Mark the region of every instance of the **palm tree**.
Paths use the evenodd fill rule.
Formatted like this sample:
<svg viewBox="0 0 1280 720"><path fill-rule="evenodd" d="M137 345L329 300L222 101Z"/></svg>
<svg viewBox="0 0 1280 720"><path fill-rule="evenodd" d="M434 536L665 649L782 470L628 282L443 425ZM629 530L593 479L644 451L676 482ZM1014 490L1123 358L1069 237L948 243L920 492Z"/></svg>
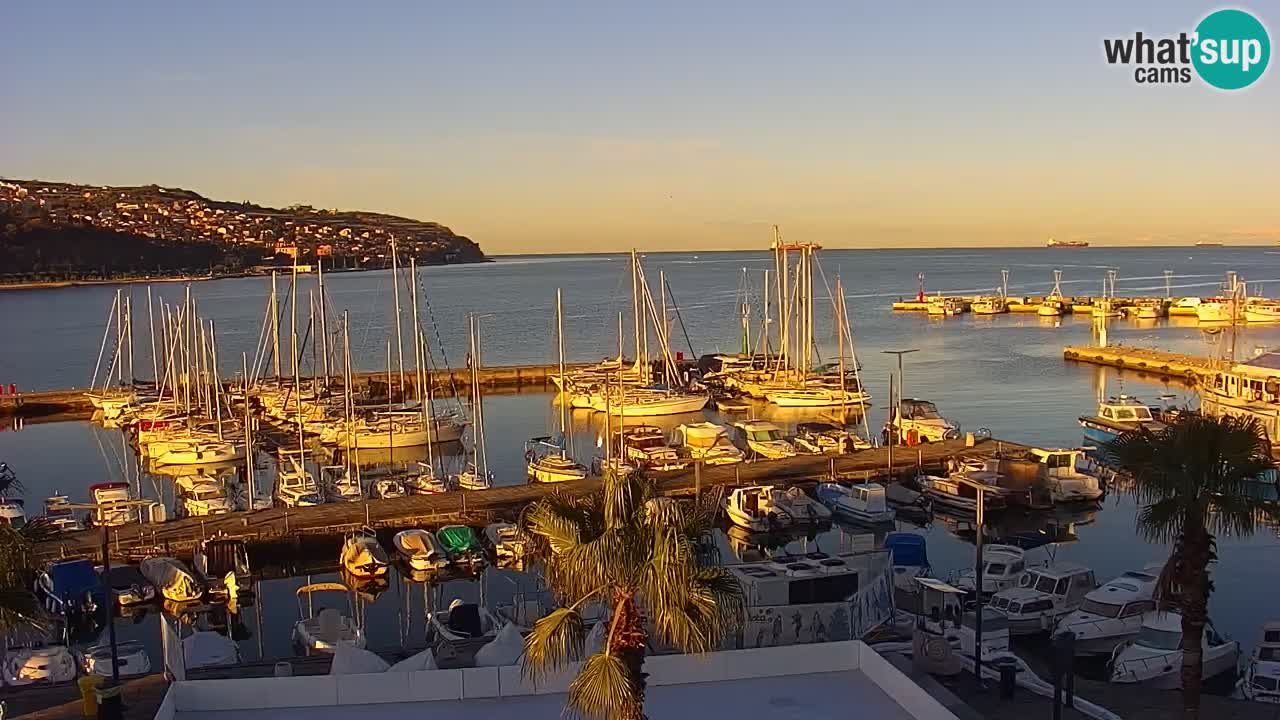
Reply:
<svg viewBox="0 0 1280 720"><path fill-rule="evenodd" d="M49 525L37 519L17 530L7 524L0 524L0 635L22 630L42 629L46 618L39 602L31 590L34 573L33 543L50 538L56 531Z"/></svg>
<svg viewBox="0 0 1280 720"><path fill-rule="evenodd" d="M1216 418L1188 412L1159 430L1140 428L1122 435L1103 446L1103 454L1110 463L1133 478L1133 494L1140 507L1137 519L1137 531L1149 541L1172 544L1171 554L1160 575L1157 587L1157 599L1162 610L1177 608L1181 615L1183 646L1182 684L1185 718L1199 717L1202 665L1202 640L1212 586L1206 567L1216 556L1216 536L1252 535L1261 516L1277 516L1275 504L1258 498L1248 491L1261 473L1275 467L1271 454L1271 444L1262 425L1254 418L1227 416Z"/></svg>
<svg viewBox="0 0 1280 720"><path fill-rule="evenodd" d="M744 610L742 590L734 576L715 564L715 549L709 540L716 505L709 495L692 502L657 497L654 484L639 474L620 476L606 472L603 493L573 498L557 492L528 507L522 523L542 559L546 581L562 606L535 623L525 642L525 675L535 681L583 657L588 632L583 617L583 607L602 606L607 629L600 649L585 659L569 690L568 705L584 717L635 720L644 718L645 675L643 666L651 628L658 638L686 652L702 653L718 649L727 633L740 624Z"/></svg>

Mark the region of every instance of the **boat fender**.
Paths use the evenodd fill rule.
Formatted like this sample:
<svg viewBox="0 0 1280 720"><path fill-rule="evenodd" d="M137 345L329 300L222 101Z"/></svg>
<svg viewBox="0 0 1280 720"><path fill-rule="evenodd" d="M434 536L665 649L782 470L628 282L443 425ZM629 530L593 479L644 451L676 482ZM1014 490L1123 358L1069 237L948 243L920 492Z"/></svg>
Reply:
<svg viewBox="0 0 1280 720"><path fill-rule="evenodd" d="M910 446L914 446L920 443L921 439L919 433L916 429L912 428L907 431L906 445Z"/></svg>

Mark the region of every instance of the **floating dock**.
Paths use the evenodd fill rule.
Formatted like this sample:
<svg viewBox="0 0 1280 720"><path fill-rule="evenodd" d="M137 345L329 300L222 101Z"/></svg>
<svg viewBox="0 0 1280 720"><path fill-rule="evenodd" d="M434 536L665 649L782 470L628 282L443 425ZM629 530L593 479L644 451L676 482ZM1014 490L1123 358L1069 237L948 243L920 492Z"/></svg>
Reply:
<svg viewBox="0 0 1280 720"><path fill-rule="evenodd" d="M1145 348L1122 346L1096 347L1079 346L1064 347L1063 356L1065 360L1104 366L1133 371L1141 374L1173 380L1178 380L1195 385L1212 378L1213 374L1220 366L1218 362L1210 358Z"/></svg>
<svg viewBox="0 0 1280 720"><path fill-rule="evenodd" d="M214 516L194 517L154 524L132 524L108 529L107 535L113 557L136 560L151 555L188 555L203 539L216 535L240 539L251 545L279 544L307 537L338 535L367 527L375 529L434 528L453 523L480 525L498 519L515 519L526 505L554 492L579 495L601 492L601 477L552 484L531 482L479 491L467 491L290 508L279 508ZM896 475L910 469L939 470L948 460L1025 449L1023 445L985 438L970 446L962 439L909 447L876 448L841 456L816 455L651 473L663 495L686 495L704 487L768 484L779 485L805 485L832 478L861 480ZM99 557L103 531L93 529L68 534L39 544L35 550L42 560Z"/></svg>

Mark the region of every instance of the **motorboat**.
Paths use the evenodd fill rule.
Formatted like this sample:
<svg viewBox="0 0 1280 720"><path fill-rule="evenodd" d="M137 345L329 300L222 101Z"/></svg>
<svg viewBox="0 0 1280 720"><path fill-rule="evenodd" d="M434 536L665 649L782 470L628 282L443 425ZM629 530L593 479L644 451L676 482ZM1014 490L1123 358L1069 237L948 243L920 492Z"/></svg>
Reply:
<svg viewBox="0 0 1280 720"><path fill-rule="evenodd" d="M873 524L892 522L896 516L896 511L888 506L885 487L877 483L864 483L851 486L833 482L822 482L817 485L815 493L818 500L837 517Z"/></svg>
<svg viewBox="0 0 1280 720"><path fill-rule="evenodd" d="M724 500L724 506L727 517L733 524L752 531L761 532L792 525L795 521L785 509L774 504L781 494L771 486L751 486L733 489Z"/></svg>
<svg viewBox="0 0 1280 720"><path fill-rule="evenodd" d="M15 529L19 529L26 524L26 520L25 505L23 500L19 498L12 498L0 495L0 524L5 524Z"/></svg>
<svg viewBox="0 0 1280 720"><path fill-rule="evenodd" d="M1200 323L1227 323L1232 321L1236 311L1236 303L1232 298L1226 297L1203 298L1195 307L1195 314Z"/></svg>
<svg viewBox="0 0 1280 720"><path fill-rule="evenodd" d="M114 602L121 607L128 607L152 602L156 597L156 589L141 573L137 566L116 564L111 566L110 571L104 574L102 580L104 585L109 587L114 596Z"/></svg>
<svg viewBox="0 0 1280 720"><path fill-rule="evenodd" d="M1280 703L1280 622L1270 621L1263 624L1260 640L1254 648L1237 687L1237 694L1245 699L1260 702L1275 704Z"/></svg>
<svg viewBox="0 0 1280 720"><path fill-rule="evenodd" d="M1200 383L1199 388L1201 413L1214 417L1236 416L1255 419L1262 425L1271 441L1273 448L1280 446L1280 352L1266 351L1246 361L1236 363L1229 368L1215 371L1211 380Z"/></svg>
<svg viewBox="0 0 1280 720"><path fill-rule="evenodd" d="M181 507L186 517L200 517L226 514L234 510L234 506L227 494L225 487L218 481L202 477L185 483L174 484L180 491Z"/></svg>
<svg viewBox="0 0 1280 720"><path fill-rule="evenodd" d="M104 526L109 527L118 526L138 521L137 501L132 497L131 488L128 482L113 481L91 485L89 489L90 495L97 507L94 516L94 524L100 527Z"/></svg>
<svg viewBox="0 0 1280 720"><path fill-rule="evenodd" d="M796 434L791 441L798 451L813 454L843 454L872 447L869 443L850 432L832 423L815 421L798 423L796 427Z"/></svg>
<svg viewBox="0 0 1280 720"><path fill-rule="evenodd" d="M1202 299L1198 297L1185 297L1177 300L1170 305L1167 312L1171 316L1197 316L1196 309Z"/></svg>
<svg viewBox="0 0 1280 720"><path fill-rule="evenodd" d="M358 479L349 468L339 465L329 465L321 467L321 477L325 479L324 498L327 502L358 502L365 499L364 492Z"/></svg>
<svg viewBox="0 0 1280 720"><path fill-rule="evenodd" d="M312 597L315 593L328 592L341 593L348 600L348 614L350 610L350 590L342 584L329 582L304 585L296 591L300 618L293 629L293 642L300 651L331 653L339 646L344 646L364 649L366 642L365 635L349 614L345 615L335 608L323 608L313 616L307 618L303 609L303 597Z"/></svg>
<svg viewBox="0 0 1280 720"><path fill-rule="evenodd" d="M77 663L71 651L65 645L45 645L40 647L18 648L9 648L1 665L4 684L12 686L30 685L35 683L50 684L64 683L75 679L77 672Z"/></svg>
<svg viewBox="0 0 1280 720"><path fill-rule="evenodd" d="M1110 657L1117 647L1135 637L1141 628L1145 614L1156 609L1154 595L1160 568L1155 566L1139 571L1128 571L1086 594L1081 606L1059 620L1056 632L1068 631L1075 634L1075 655Z"/></svg>
<svg viewBox="0 0 1280 720"><path fill-rule="evenodd" d="M44 608L51 614L67 617L91 616L107 602L106 592L93 562L89 560L65 560L52 563L36 575L34 590Z"/></svg>
<svg viewBox="0 0 1280 720"><path fill-rule="evenodd" d="M954 511L976 514L978 499L981 495L985 513L992 513L1004 510L1006 506L1005 492L997 486L988 485L968 477L960 472L948 476L920 475L916 479L935 507L943 506Z"/></svg>
<svg viewBox="0 0 1280 720"><path fill-rule="evenodd" d="M982 594L990 595L1003 590L1017 587L1020 580L1026 569L1024 550L1018 546L997 543L983 546L983 569ZM970 593L976 592L977 584L974 572L971 568L960 571L952 584Z"/></svg>
<svg viewBox="0 0 1280 720"><path fill-rule="evenodd" d="M324 499L311 472L304 466L302 451L282 449L278 450L275 496L279 503L287 507L304 507L322 504Z"/></svg>
<svg viewBox="0 0 1280 720"><path fill-rule="evenodd" d="M989 663L1012 656L1010 649L1010 635L1007 616L1002 612L988 606L982 606L982 634L981 651L983 663ZM964 611L961 615L959 626L956 633L959 637L961 653L971 658L976 656L977 646L977 609Z"/></svg>
<svg viewBox="0 0 1280 720"><path fill-rule="evenodd" d="M406 497L408 493L404 485L399 478L393 477L383 477L372 480L369 484L369 495L370 499L394 499Z"/></svg>
<svg viewBox="0 0 1280 720"><path fill-rule="evenodd" d="M1244 311L1245 321L1253 323L1273 323L1280 322L1280 302L1274 301L1268 301L1264 302L1252 303L1245 307Z"/></svg>
<svg viewBox="0 0 1280 720"><path fill-rule="evenodd" d="M385 576L389 567L388 556L374 534L370 530L349 534L345 539L340 554L339 565L353 576L360 579Z"/></svg>
<svg viewBox="0 0 1280 720"><path fill-rule="evenodd" d="M1154 431L1164 426L1155 418L1150 407L1136 398L1124 394L1098 402L1096 414L1079 417L1078 422L1084 430L1084 436L1087 441L1098 443L1106 443L1124 433L1144 427Z"/></svg>
<svg viewBox="0 0 1280 720"><path fill-rule="evenodd" d="M953 464L954 468L948 478L953 481L965 480L982 489L984 493L999 495L1005 507L1020 507L1032 510L1051 510L1054 506L1053 495L1048 486L1049 482L1040 463L1034 460L1001 453L984 458L969 458ZM991 500L985 494L984 499Z"/></svg>
<svg viewBox="0 0 1280 720"><path fill-rule="evenodd" d="M1088 465L1084 449L1049 449L1031 448L1029 454L1042 466L1042 474L1049 489L1054 503L1064 503L1095 502L1102 498L1104 491L1100 478L1096 475L1083 471L1080 467Z"/></svg>
<svg viewBox="0 0 1280 720"><path fill-rule="evenodd" d="M651 470L664 471L680 469L688 466L688 461L681 457L675 448L668 445L660 428L647 425L627 426L615 434L615 447L619 448L621 457L628 463Z"/></svg>
<svg viewBox="0 0 1280 720"><path fill-rule="evenodd" d="M930 316L955 316L963 313L965 309L965 303L959 298L937 296L929 299L927 307L927 314Z"/></svg>
<svg viewBox="0 0 1280 720"><path fill-rule="evenodd" d="M811 497L801 488L797 486L793 486L784 490L773 490L776 495L773 504L788 515L795 524L806 524L829 523L832 517L832 511L819 501Z"/></svg>
<svg viewBox="0 0 1280 720"><path fill-rule="evenodd" d="M500 624L487 608L473 603L467 603L460 599L453 599L446 610L431 613L429 619L433 648L437 661L444 663L471 655L496 637Z"/></svg>
<svg viewBox="0 0 1280 720"><path fill-rule="evenodd" d="M1038 306L1037 314L1042 317L1057 317L1064 315L1065 303L1059 298L1046 297Z"/></svg>
<svg viewBox="0 0 1280 720"><path fill-rule="evenodd" d="M245 457L245 445L232 442L212 440L214 441L194 441L187 444L167 449L151 456L155 463L162 465L182 465L218 463L241 460Z"/></svg>
<svg viewBox="0 0 1280 720"><path fill-rule="evenodd" d="M493 551L496 559L502 561L519 559L525 554L527 547L526 538L515 524L498 522L486 526L484 532L484 538Z"/></svg>
<svg viewBox="0 0 1280 720"><path fill-rule="evenodd" d="M222 537L214 537L203 540L193 554L193 569L212 596L229 598L238 597L251 591L252 583L247 547L242 540Z"/></svg>
<svg viewBox="0 0 1280 720"><path fill-rule="evenodd" d="M59 533L75 532L84 529L84 523L79 519L75 517L68 496L60 494L55 494L45 499L45 511L41 521L53 531Z"/></svg>
<svg viewBox="0 0 1280 720"><path fill-rule="evenodd" d="M909 532L890 532L885 537L883 543L885 549L889 551L893 570L895 588L907 593L915 593L920 589L915 579L928 576L930 568L927 552L927 539L921 535Z"/></svg>
<svg viewBox="0 0 1280 720"><path fill-rule="evenodd" d="M139 569L144 578L153 585L165 600L175 603L185 603L197 601L203 598L205 588L199 579L193 574L176 558L159 556L144 559L140 564Z"/></svg>
<svg viewBox="0 0 1280 720"><path fill-rule="evenodd" d="M1110 681L1116 683L1137 684L1160 689L1180 689L1183 654L1182 648L1183 638L1181 614L1175 611L1154 611L1143 616L1142 625L1135 638L1117 647L1112 655ZM1202 647L1202 678L1206 680L1224 673L1236 671L1240 653L1239 643L1228 639L1218 633L1211 622L1206 622L1203 632Z"/></svg>
<svg viewBox="0 0 1280 720"><path fill-rule="evenodd" d="M117 643L116 662L119 676L126 677L145 675L151 672L151 662L145 646L140 641L125 641ZM112 650L110 645L97 645L84 649L80 654L80 664L83 674L107 678L112 677Z"/></svg>
<svg viewBox="0 0 1280 720"><path fill-rule="evenodd" d="M442 569L449 564L449 559L444 549L431 532L416 528L398 532L392 539L393 546L411 570L424 572Z"/></svg>
<svg viewBox="0 0 1280 720"><path fill-rule="evenodd" d="M587 475L587 468L569 457L565 448L565 440L563 436L545 436L531 439L525 443L525 456L528 477L536 481L550 483L584 479Z"/></svg>
<svg viewBox="0 0 1280 720"><path fill-rule="evenodd" d="M971 312L977 315L992 315L1001 314L1009 312L1009 303L1007 298L1003 296L983 296L977 298L972 301L970 306Z"/></svg>
<svg viewBox="0 0 1280 720"><path fill-rule="evenodd" d="M481 546L475 533L470 527L463 525L448 525L441 528L436 534L436 538L446 554L450 562L455 565L468 565L483 562L484 558Z"/></svg>
<svg viewBox="0 0 1280 720"><path fill-rule="evenodd" d="M1168 304L1164 299L1156 298L1147 298L1136 301L1133 307L1132 314L1136 319L1143 320L1157 319L1165 316L1167 311Z"/></svg>
<svg viewBox="0 0 1280 720"><path fill-rule="evenodd" d="M741 432L749 453L755 457L766 459L779 459L796 456L797 452L793 444L784 438L780 429L771 422L757 420L752 420L733 424Z"/></svg>
<svg viewBox="0 0 1280 720"><path fill-rule="evenodd" d="M1014 635L1035 634L1052 630L1058 620L1080 607L1086 595L1098 587L1092 570L1074 563L1060 562L1044 566L1028 568L1018 581L1018 586L996 592L991 599L991 605L1008 616L1010 633Z"/></svg>
<svg viewBox="0 0 1280 720"><path fill-rule="evenodd" d="M743 452L733 444L725 427L711 422L680 424L674 429L670 443L695 462L701 462L707 465L721 465L741 462L744 457Z"/></svg>
<svg viewBox="0 0 1280 720"><path fill-rule="evenodd" d="M960 426L941 416L936 405L930 401L912 398L905 398L899 403L899 407L888 425L890 432L908 445L914 445L923 442L939 442L960 437Z"/></svg>

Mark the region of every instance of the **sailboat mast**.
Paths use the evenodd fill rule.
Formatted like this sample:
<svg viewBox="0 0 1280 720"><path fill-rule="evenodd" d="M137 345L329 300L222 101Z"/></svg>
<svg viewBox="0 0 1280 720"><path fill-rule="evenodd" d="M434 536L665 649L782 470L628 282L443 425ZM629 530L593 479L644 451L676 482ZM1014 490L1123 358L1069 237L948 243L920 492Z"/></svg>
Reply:
<svg viewBox="0 0 1280 720"><path fill-rule="evenodd" d="M129 383L131 387L135 384L136 374L134 363L134 342L133 323L132 300L132 293L125 297L126 305L125 318L126 326L125 331L126 335L128 363Z"/></svg>
<svg viewBox="0 0 1280 720"><path fill-rule="evenodd" d="M271 276L271 298L270 302L272 339L274 347L273 358L274 377L278 383L281 376L281 345L279 323L279 316L277 280L277 272L273 270Z"/></svg>
<svg viewBox="0 0 1280 720"><path fill-rule="evenodd" d="M221 384L218 372L217 350L214 320L210 320L208 334L211 357L211 377L213 393L213 401L218 439L223 441L223 427L221 411Z"/></svg>
<svg viewBox="0 0 1280 720"><path fill-rule="evenodd" d="M160 383L159 367L156 349L156 343L152 289L148 284L147 289L148 315L148 320L151 356L153 368L153 384L158 387Z"/></svg>
<svg viewBox="0 0 1280 720"><path fill-rule="evenodd" d="M479 379L479 374L482 361L482 345L480 335L480 323L473 313L471 322L472 326L471 339L473 361L472 366L473 410L474 434L476 445L477 470L481 478L488 480L487 451L485 437L483 413L483 394Z"/></svg>
<svg viewBox="0 0 1280 720"><path fill-rule="evenodd" d="M297 264L295 259L292 271L291 286L291 337L290 341L291 357L294 385L295 418L296 422L299 446L299 468L305 472L305 458L303 424L301 409L300 393L301 387L299 371L298 337L297 330L298 319L297 310L298 285L297 280ZM287 401L285 407L289 407Z"/></svg>
<svg viewBox="0 0 1280 720"><path fill-rule="evenodd" d="M427 421L427 411L423 396L422 384L423 348L420 336L419 314L417 294L416 258L411 257L410 280L411 285L410 292L413 325L415 382L416 394L423 420Z"/></svg>
<svg viewBox="0 0 1280 720"><path fill-rule="evenodd" d="M840 378L840 411L841 423L843 423L846 415L846 387L844 341L844 297L841 279L837 274L836 281L836 318L838 350L838 370Z"/></svg>
<svg viewBox="0 0 1280 720"><path fill-rule="evenodd" d="M766 268L763 272L762 287L762 324L763 352L765 365L767 366L771 344L770 313L770 282L769 277L770 271Z"/></svg>
<svg viewBox="0 0 1280 720"><path fill-rule="evenodd" d="M623 380L623 369L620 362L618 372L618 400L619 406L618 410L619 420L618 430L620 439L625 425L625 388ZM620 357L622 353L624 332L623 314L620 312L618 317L619 321L619 329L618 338ZM620 456L620 461L625 461L625 455L622 450L621 441L620 442L619 450ZM606 439L611 442L611 438Z"/></svg>
<svg viewBox="0 0 1280 720"><path fill-rule="evenodd" d="M565 378L565 369L562 304L562 289L556 288L556 313L558 357L558 371L561 378ZM559 404L560 408L560 430L565 437L565 441L561 456L565 457L570 441L570 429L568 419L568 399L562 391Z"/></svg>
<svg viewBox="0 0 1280 720"><path fill-rule="evenodd" d="M244 435L246 456L245 457L245 475L247 491L246 504L246 510L253 511L256 496L254 474L254 467L251 404L248 395L248 389L249 377L247 359L247 353L242 352L242 380L245 397Z"/></svg>
<svg viewBox="0 0 1280 720"><path fill-rule="evenodd" d="M324 379L324 387L328 387L331 373L330 356L330 341L327 329L327 303L324 290L323 261L322 257L317 257L317 267L320 325L320 335L322 347L322 356Z"/></svg>
<svg viewBox="0 0 1280 720"><path fill-rule="evenodd" d="M740 306L740 310L742 329L742 353L749 356L751 354L750 341L750 332L749 315L750 311L747 269L744 267L742 270L742 297ZM665 307L665 293L664 295L664 309Z"/></svg>
<svg viewBox="0 0 1280 720"><path fill-rule="evenodd" d="M643 382L646 374L643 369L644 358L642 348L639 291L638 285L636 252L633 248L630 253L630 266L633 302L635 360Z"/></svg>
<svg viewBox="0 0 1280 720"><path fill-rule="evenodd" d="M401 311L399 290L398 261L394 235L391 239L394 306L396 332L397 366L399 373L399 387L403 400L404 390L404 369L401 322Z"/></svg>

